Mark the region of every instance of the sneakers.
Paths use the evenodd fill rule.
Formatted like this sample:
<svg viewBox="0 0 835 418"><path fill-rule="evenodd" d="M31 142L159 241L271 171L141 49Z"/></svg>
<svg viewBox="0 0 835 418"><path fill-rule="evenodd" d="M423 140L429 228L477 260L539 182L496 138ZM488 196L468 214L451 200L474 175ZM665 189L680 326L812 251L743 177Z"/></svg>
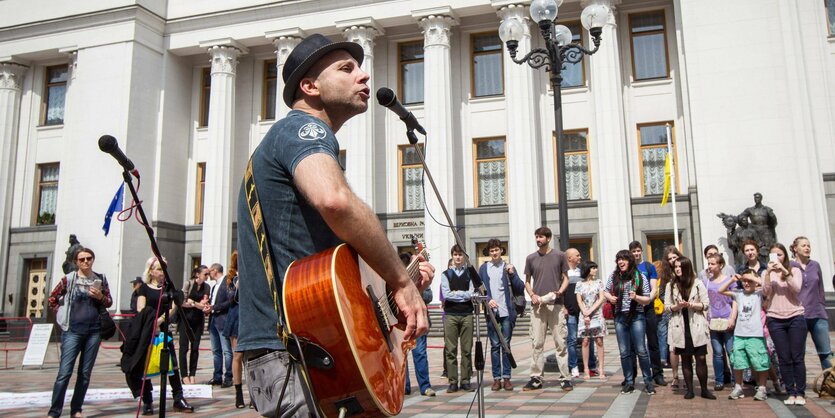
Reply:
<svg viewBox="0 0 835 418"><path fill-rule="evenodd" d="M794 405L804 406L806 403L805 397L801 396L797 396L795 399Z"/></svg>
<svg viewBox="0 0 835 418"><path fill-rule="evenodd" d="M659 374L653 379L655 384L659 386L667 386L667 383L662 375Z"/></svg>
<svg viewBox="0 0 835 418"><path fill-rule="evenodd" d="M575 366L575 367L571 369L571 373L572 377L577 378L580 376L579 370L577 366Z"/></svg>
<svg viewBox="0 0 835 418"><path fill-rule="evenodd" d="M453 393L458 392L459 388L457 383L452 383L448 385L447 393Z"/></svg>
<svg viewBox="0 0 835 418"><path fill-rule="evenodd" d="M760 386L757 391L754 397L755 402L756 401L766 401L767 399L767 394L765 386Z"/></svg>
<svg viewBox="0 0 835 418"><path fill-rule="evenodd" d="M542 388L542 383L541 378L537 377L531 377L531 378L527 384L523 387L523 391L527 391L538 390Z"/></svg>
<svg viewBox="0 0 835 418"><path fill-rule="evenodd" d="M464 391L465 392L473 392L474 390L471 386L469 382L464 382L460 384L460 390Z"/></svg>
<svg viewBox="0 0 835 418"><path fill-rule="evenodd" d="M429 388L421 395L429 397L434 397L436 396L436 392L431 388Z"/></svg>
<svg viewBox="0 0 835 418"><path fill-rule="evenodd" d="M782 402L786 405L795 405L796 403L796 396L790 396Z"/></svg>
<svg viewBox="0 0 835 418"><path fill-rule="evenodd" d="M714 391L720 391L724 390L724 384L718 383L716 383L714 387Z"/></svg>
<svg viewBox="0 0 835 418"><path fill-rule="evenodd" d="M566 380L565 380L561 382L561 387L563 391L569 391L573 390L573 386L570 381Z"/></svg>
<svg viewBox="0 0 835 418"><path fill-rule="evenodd" d="M651 386L649 386L645 388L645 393L646 391L647 395L654 395L656 394L656 390Z"/></svg>
<svg viewBox="0 0 835 418"><path fill-rule="evenodd" d="M589 375L592 377L596 377L601 373L596 369L592 369L590 370L589 371Z"/></svg>
<svg viewBox="0 0 835 418"><path fill-rule="evenodd" d="M622 394L628 394L634 392L634 386L630 384L625 384L627 385L624 385L621 391Z"/></svg>
<svg viewBox="0 0 835 418"><path fill-rule="evenodd" d="M735 400L742 398L746 397L745 396L741 387L742 386L736 386L732 391L728 397L728 399ZM759 390L758 393L759 395Z"/></svg>

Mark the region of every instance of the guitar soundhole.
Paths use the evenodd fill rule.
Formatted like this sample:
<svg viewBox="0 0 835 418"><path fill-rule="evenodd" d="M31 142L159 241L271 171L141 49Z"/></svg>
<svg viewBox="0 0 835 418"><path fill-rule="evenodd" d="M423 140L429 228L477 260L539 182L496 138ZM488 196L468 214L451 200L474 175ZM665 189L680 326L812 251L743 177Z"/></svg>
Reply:
<svg viewBox="0 0 835 418"><path fill-rule="evenodd" d="M386 341L390 352L394 349L390 336L389 328L385 313L383 311L380 305L380 299L375 294L371 285L367 285L366 290L371 300L377 322ZM388 303L388 301L384 301L384 303Z"/></svg>

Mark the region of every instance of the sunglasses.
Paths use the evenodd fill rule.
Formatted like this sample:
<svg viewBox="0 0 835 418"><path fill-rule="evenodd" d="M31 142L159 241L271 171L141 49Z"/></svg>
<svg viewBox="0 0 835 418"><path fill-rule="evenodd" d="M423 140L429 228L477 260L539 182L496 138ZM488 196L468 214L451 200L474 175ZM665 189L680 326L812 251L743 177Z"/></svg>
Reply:
<svg viewBox="0 0 835 418"><path fill-rule="evenodd" d="M77 258L77 262L90 262L94 259L93 258L92 256L88 257L81 257Z"/></svg>

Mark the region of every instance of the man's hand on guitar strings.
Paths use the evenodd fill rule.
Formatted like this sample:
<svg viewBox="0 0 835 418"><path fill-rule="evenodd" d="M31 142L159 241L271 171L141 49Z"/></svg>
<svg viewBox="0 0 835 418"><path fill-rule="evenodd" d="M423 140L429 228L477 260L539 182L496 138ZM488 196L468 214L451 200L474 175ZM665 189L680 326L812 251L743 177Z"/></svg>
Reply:
<svg viewBox="0 0 835 418"><path fill-rule="evenodd" d="M414 339L428 332L427 308L422 299L421 292L419 292L416 286L410 282L407 286L396 289L393 293L394 300L399 312L399 320L405 320L405 329L404 340Z"/></svg>
<svg viewBox="0 0 835 418"><path fill-rule="evenodd" d="M435 273L435 269L433 265L428 262L422 255L415 256L421 260L419 265L420 275L420 281L416 284L420 292L423 292L426 288L430 286L434 277Z"/></svg>

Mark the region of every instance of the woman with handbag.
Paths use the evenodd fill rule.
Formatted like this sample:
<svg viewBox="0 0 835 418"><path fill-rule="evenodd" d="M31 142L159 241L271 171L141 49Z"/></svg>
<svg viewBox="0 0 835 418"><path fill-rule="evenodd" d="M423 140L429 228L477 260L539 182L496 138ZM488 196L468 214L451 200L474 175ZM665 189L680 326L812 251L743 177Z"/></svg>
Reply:
<svg viewBox="0 0 835 418"><path fill-rule="evenodd" d="M139 296L137 300L137 309L141 316L146 309L150 311L144 315L155 317L157 322L151 325L160 330L164 323L163 315L167 312L169 316L173 314L175 307L169 302L161 304L161 296L164 283L164 272L157 257L151 257L146 262L143 277L144 283L139 290ZM174 411L179 412L192 413L195 409L184 399L182 383L180 379L179 365L175 355L170 355L173 373L168 377L171 387L174 400L173 407ZM153 415L152 384L150 378L142 381L141 377L131 376L127 376L129 385L135 397L140 387L143 404L143 415ZM170 354L176 353L173 340L168 339L165 343ZM142 349L147 349L150 341L145 340L139 344ZM152 334L156 335L156 328Z"/></svg>
<svg viewBox="0 0 835 418"><path fill-rule="evenodd" d="M100 311L113 305L107 281L103 275L93 272L92 268L95 258L94 252L88 248L82 248L76 252L74 259L77 269L61 279L48 299L49 308L57 312L57 322L62 330L61 339L61 355L59 371L53 389L51 406L47 416L59 417L62 411L67 388L75 365L76 358L80 355L81 361L71 403L71 417L82 417L82 407L101 340Z"/></svg>
<svg viewBox="0 0 835 418"><path fill-rule="evenodd" d="M199 357L199 348L205 322L203 310L207 304L210 292L209 285L204 282L209 278L208 267L203 264L193 270L191 284L184 287L185 298L181 306L181 326L188 326L195 340L189 341L189 334L182 329L179 333L179 357L182 380L184 384L196 384L195 376Z"/></svg>
<svg viewBox="0 0 835 418"><path fill-rule="evenodd" d="M766 312L768 329L775 346L779 362L779 368L789 396L784 402L787 405L805 405L806 374L805 357L807 326L804 307L799 297L802 287L802 274L799 268L790 266L785 248L781 243L771 245L767 270L762 273L763 285L763 293L769 300Z"/></svg>
<svg viewBox="0 0 835 418"><path fill-rule="evenodd" d="M709 339L709 331L708 322L705 314L710 306L707 290L702 282L697 280L691 261L685 257L680 257L675 261L674 276L673 281L667 285L665 304L670 309L672 313L669 323L669 343L682 358L683 375L686 387L685 399L694 399L693 372L693 362L694 356L696 361L696 371L701 389L701 397L707 399L717 399L708 389L706 356Z"/></svg>
<svg viewBox="0 0 835 418"><path fill-rule="evenodd" d="M633 257L628 250L620 250L616 255L616 269L609 277L604 288L604 295L607 300L614 305L614 319L621 363L625 380L621 393L630 393L634 391L634 383L636 372L633 361L637 353L645 384L645 390L648 395L655 395L655 391L649 357L646 345L646 320L642 310L652 308L647 306L650 302L650 285L645 276L638 271Z"/></svg>
<svg viewBox="0 0 835 418"><path fill-rule="evenodd" d="M725 375L725 355L729 360L733 347L734 328L738 312L737 303L731 298L719 292L720 288L730 281L736 282L735 278L727 276L724 272L725 260L720 253L708 255L708 270L709 276L705 279L710 305L708 316L711 344L713 353L712 358L715 380L714 391L722 391L726 384L733 386L735 382L733 374ZM731 283L728 288L730 292L737 288L736 283Z"/></svg>
<svg viewBox="0 0 835 418"><path fill-rule="evenodd" d="M680 384L678 374L680 356L676 355L673 350L670 350L668 342L668 326L671 312L668 306L664 305L661 319L658 324L659 345L660 357L665 366L670 368L673 378L671 384L672 389L678 389ZM662 302L665 300L667 286L672 280L674 276L674 262L679 258L683 256L675 245L670 245L665 247L659 268L657 269L659 277L659 297Z"/></svg>
<svg viewBox="0 0 835 418"><path fill-rule="evenodd" d="M606 299L603 293L603 284L597 275L598 271L598 265L591 261L583 262L580 274L582 281L576 284L575 293L580 311L580 317L578 321L578 338L582 339L582 356L584 365L590 364L589 359L590 346L593 340L597 346L596 352L598 355L597 364L600 380L606 381L604 366L604 337L608 334L601 307ZM585 367L585 378L588 382L592 378L590 367Z"/></svg>

